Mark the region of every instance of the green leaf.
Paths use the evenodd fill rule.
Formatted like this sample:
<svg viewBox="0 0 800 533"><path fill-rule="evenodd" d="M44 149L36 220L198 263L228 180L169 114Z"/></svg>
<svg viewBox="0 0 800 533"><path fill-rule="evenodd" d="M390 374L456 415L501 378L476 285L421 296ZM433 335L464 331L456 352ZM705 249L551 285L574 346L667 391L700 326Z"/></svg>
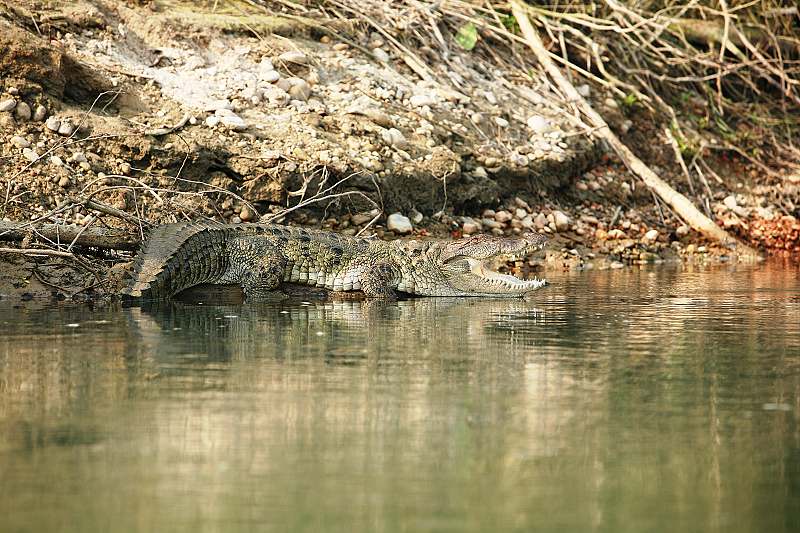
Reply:
<svg viewBox="0 0 800 533"><path fill-rule="evenodd" d="M516 19L513 15L500 15L501 22L508 31L514 34L519 34L521 30L518 23Z"/></svg>
<svg viewBox="0 0 800 533"><path fill-rule="evenodd" d="M478 32L476 26L471 22L464 25L460 28L455 36L455 41L464 49L470 51L475 47L478 39Z"/></svg>

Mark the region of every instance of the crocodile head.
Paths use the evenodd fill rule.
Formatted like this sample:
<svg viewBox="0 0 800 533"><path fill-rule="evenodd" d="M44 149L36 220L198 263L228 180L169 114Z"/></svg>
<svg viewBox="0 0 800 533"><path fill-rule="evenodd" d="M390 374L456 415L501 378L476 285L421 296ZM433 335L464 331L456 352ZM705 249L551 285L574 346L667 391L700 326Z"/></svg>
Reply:
<svg viewBox="0 0 800 533"><path fill-rule="evenodd" d="M544 236L534 233L511 237L497 237L486 235L478 235L464 238L454 241L433 243L426 254L442 275L433 285L431 294L437 294L459 296L476 296L517 297L542 287L547 283L543 280L536 279L528 280L520 279L512 275L500 273L492 267L500 261L511 261L521 259L534 252L543 248L547 241Z"/></svg>

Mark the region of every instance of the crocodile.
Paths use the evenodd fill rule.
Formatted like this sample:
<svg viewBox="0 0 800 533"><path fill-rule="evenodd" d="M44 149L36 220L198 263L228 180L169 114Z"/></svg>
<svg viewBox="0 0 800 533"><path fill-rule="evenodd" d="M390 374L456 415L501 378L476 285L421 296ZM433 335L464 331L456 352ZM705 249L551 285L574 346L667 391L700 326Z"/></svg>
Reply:
<svg viewBox="0 0 800 533"><path fill-rule="evenodd" d="M492 269L491 264L499 260L518 260L544 247L547 238L535 233L509 237L477 235L454 240L402 240L386 241L342 235L338 233L272 224L248 223L230 225L199 222L158 225L151 230L134 262L132 278L122 295L128 299L161 300L171 298L183 290L201 284L241 285L247 300L263 299L286 283L326 288L332 291L362 291L366 297L392 299L399 292L422 296L455 296L520 297L545 285L547 281L539 279L524 280Z"/></svg>

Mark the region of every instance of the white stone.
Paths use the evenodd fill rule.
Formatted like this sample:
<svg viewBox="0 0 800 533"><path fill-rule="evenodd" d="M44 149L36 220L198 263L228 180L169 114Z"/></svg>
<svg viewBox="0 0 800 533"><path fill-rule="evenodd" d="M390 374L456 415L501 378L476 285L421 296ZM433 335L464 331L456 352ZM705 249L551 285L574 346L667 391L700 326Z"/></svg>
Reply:
<svg viewBox="0 0 800 533"><path fill-rule="evenodd" d="M565 231L569 229L570 222L569 217L560 211L553 211L553 221L555 225L556 230L560 232Z"/></svg>
<svg viewBox="0 0 800 533"><path fill-rule="evenodd" d="M24 148L22 152L24 157L30 161L32 162L36 161L39 157L39 154L34 150L30 148Z"/></svg>
<svg viewBox="0 0 800 533"><path fill-rule="evenodd" d="M34 111L33 116L33 120L39 122L43 121L47 114L47 109L42 105L37 105Z"/></svg>
<svg viewBox="0 0 800 533"><path fill-rule="evenodd" d="M392 213L387 220L387 227L389 230L399 234L405 234L409 233L414 229L409 218L399 213Z"/></svg>
<svg viewBox="0 0 800 533"><path fill-rule="evenodd" d="M288 92L292 99L304 102L308 100L311 94L311 87L306 81L300 78L292 78L290 81L291 85Z"/></svg>
<svg viewBox="0 0 800 533"><path fill-rule="evenodd" d="M463 233L468 235L476 233L481 231L481 224L470 217L463 217L462 229Z"/></svg>
<svg viewBox="0 0 800 533"><path fill-rule="evenodd" d="M20 102L16 105L15 112L15 116L18 120L23 121L27 121L31 119L32 113L30 106L24 102Z"/></svg>
<svg viewBox="0 0 800 533"><path fill-rule="evenodd" d="M240 131L246 129L247 125L245 121L240 117L236 115L229 116L223 116L220 120L221 124L228 128L233 130Z"/></svg>
<svg viewBox="0 0 800 533"><path fill-rule="evenodd" d="M497 126L503 128L505 128L509 126L509 122L505 119L501 117L495 117L494 120Z"/></svg>
<svg viewBox="0 0 800 533"><path fill-rule="evenodd" d="M497 222L504 223L509 222L513 217L511 213L505 210L502 210L495 213L494 217Z"/></svg>
<svg viewBox="0 0 800 533"><path fill-rule="evenodd" d="M659 232L655 229L650 229L652 230L647 231L644 236L643 239L648 242L653 242L657 240L659 236Z"/></svg>
<svg viewBox="0 0 800 533"><path fill-rule="evenodd" d="M13 136L10 140L11 144L20 149L28 148L32 144L28 140L23 137L19 136Z"/></svg>
<svg viewBox="0 0 800 533"><path fill-rule="evenodd" d="M398 148L402 148L407 145L407 141L403 134L398 129L394 128L389 128L381 131L381 137L385 144Z"/></svg>
<svg viewBox="0 0 800 533"><path fill-rule="evenodd" d="M220 117L216 116L210 116L205 119L205 124L209 127L213 127L217 126L220 122Z"/></svg>
<svg viewBox="0 0 800 533"><path fill-rule="evenodd" d="M585 98L590 96L591 92L591 87L587 84L583 84L576 87L577 91L581 96Z"/></svg>
<svg viewBox="0 0 800 533"><path fill-rule="evenodd" d="M383 63L387 63L390 61L390 57L386 51L381 48L376 48L372 50L372 51L377 60Z"/></svg>
<svg viewBox="0 0 800 533"><path fill-rule="evenodd" d="M62 121L58 130L58 134L64 136L68 136L72 135L75 129L71 122L67 120Z"/></svg>
<svg viewBox="0 0 800 533"><path fill-rule="evenodd" d="M264 82L269 83L273 83L277 82L280 78L280 74L275 70L271 70L260 74L259 79Z"/></svg>
<svg viewBox="0 0 800 533"><path fill-rule="evenodd" d="M550 125L548 120L541 116L537 115L533 115L529 117L526 123L530 130L536 133L544 133L548 129Z"/></svg>
<svg viewBox="0 0 800 533"><path fill-rule="evenodd" d="M9 98L7 99L0 100L0 112L8 112L13 111L17 104L15 98Z"/></svg>
<svg viewBox="0 0 800 533"><path fill-rule="evenodd" d="M288 51L279 55L278 59L282 61L287 62L299 64L308 64L308 57L303 53L299 51Z"/></svg>
<svg viewBox="0 0 800 533"><path fill-rule="evenodd" d="M413 107L417 107L430 106L436 104L437 100L433 95L429 94L416 94L410 97L409 103Z"/></svg>
<svg viewBox="0 0 800 533"><path fill-rule="evenodd" d="M61 121L55 116L50 116L45 123L45 127L49 130L54 132L58 131L61 125Z"/></svg>
<svg viewBox="0 0 800 533"><path fill-rule="evenodd" d="M738 205L736 199L734 195L728 195L723 199L723 203L725 207L732 211L735 210Z"/></svg>
<svg viewBox="0 0 800 533"><path fill-rule="evenodd" d="M689 226L685 225L680 225L675 231L675 232L678 237L683 237L689 234L690 230Z"/></svg>

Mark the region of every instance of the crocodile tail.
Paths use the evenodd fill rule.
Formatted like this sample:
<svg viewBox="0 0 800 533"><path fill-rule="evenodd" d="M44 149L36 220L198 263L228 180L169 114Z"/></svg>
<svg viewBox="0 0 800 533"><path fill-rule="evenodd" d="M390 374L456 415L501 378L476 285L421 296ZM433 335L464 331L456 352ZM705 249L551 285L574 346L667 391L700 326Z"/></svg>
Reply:
<svg viewBox="0 0 800 533"><path fill-rule="evenodd" d="M218 277L226 270L228 262L225 248L227 232L223 225L203 222L189 222L183 223L160 225L150 231L133 264L132 278L123 292L123 299L134 299L155 300L169 298L182 290L201 283L209 282Z"/></svg>

